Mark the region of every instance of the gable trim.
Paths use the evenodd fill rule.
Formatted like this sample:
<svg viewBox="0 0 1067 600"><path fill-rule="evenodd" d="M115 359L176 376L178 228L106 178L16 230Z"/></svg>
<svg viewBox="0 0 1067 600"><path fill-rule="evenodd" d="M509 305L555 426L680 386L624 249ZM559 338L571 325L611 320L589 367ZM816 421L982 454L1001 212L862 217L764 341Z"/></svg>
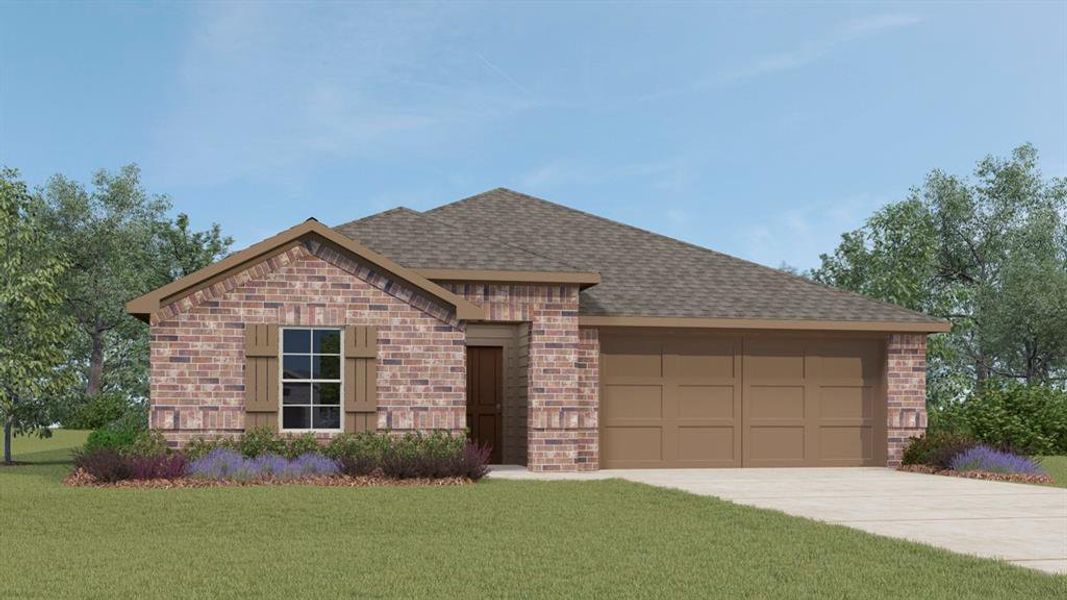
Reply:
<svg viewBox="0 0 1067 600"><path fill-rule="evenodd" d="M917 322L911 321L866 321L820 320L753 319L707 318L620 316L602 316L588 315L579 317L579 326L596 327L616 326L621 327L655 327L725 329L797 330L802 331L845 331L911 333L935 333L946 332L951 329L951 323L944 321Z"/></svg>
<svg viewBox="0 0 1067 600"><path fill-rule="evenodd" d="M234 273L287 251L306 237L316 236L343 250L351 253L401 279L416 288L455 307L457 320L472 320L486 318L484 309L432 282L415 271L403 267L390 259L331 229L313 219L308 220L186 276L132 300L126 304L126 312L147 322L151 315L165 306L212 285Z"/></svg>

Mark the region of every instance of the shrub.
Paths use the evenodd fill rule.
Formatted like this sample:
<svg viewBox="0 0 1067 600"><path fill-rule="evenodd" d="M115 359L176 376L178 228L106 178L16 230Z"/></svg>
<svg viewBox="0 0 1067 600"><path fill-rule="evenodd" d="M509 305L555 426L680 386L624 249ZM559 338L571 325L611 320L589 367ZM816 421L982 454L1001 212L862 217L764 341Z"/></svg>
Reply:
<svg viewBox="0 0 1067 600"><path fill-rule="evenodd" d="M148 479L176 479L184 476L188 465L188 458L183 453L172 453L170 454L138 455L126 457L128 462L131 473L130 478L143 480Z"/></svg>
<svg viewBox="0 0 1067 600"><path fill-rule="evenodd" d="M131 404L125 395L107 392L85 397L62 420L63 426L70 429L97 429L104 428L110 423L120 420L131 408Z"/></svg>
<svg viewBox="0 0 1067 600"><path fill-rule="evenodd" d="M1047 473L1037 462L1028 458L1007 452L999 451L984 445L978 445L957 455L950 463L951 469L957 471L977 471L1003 473L1013 473L1037 475Z"/></svg>
<svg viewBox="0 0 1067 600"><path fill-rule="evenodd" d="M74 453L74 463L76 467L84 471L100 482L113 482L130 479L133 473L129 460L117 451L109 448L101 448L99 449L78 451Z"/></svg>
<svg viewBox="0 0 1067 600"><path fill-rule="evenodd" d="M283 439L284 445L282 455L290 459L294 459L301 456L309 454L322 454L322 445L319 443L314 434L309 432L299 436L289 436Z"/></svg>
<svg viewBox="0 0 1067 600"><path fill-rule="evenodd" d="M238 440L237 445L239 452L245 457L252 458L266 454L284 454L286 450L286 442L269 428L262 427L249 430L242 434Z"/></svg>
<svg viewBox="0 0 1067 600"><path fill-rule="evenodd" d="M292 459L276 454L262 454L254 458L248 458L236 451L226 448L217 448L190 464L188 470L189 476L208 479L245 481L264 478L293 479L317 476L331 476L339 473L340 469L336 461L317 453L307 453Z"/></svg>
<svg viewBox="0 0 1067 600"><path fill-rule="evenodd" d="M1067 391L1040 385L1031 385L1010 381L992 381L987 383L958 408L961 426L979 440L993 446L1013 449L1026 454L1034 455L1067 453Z"/></svg>
<svg viewBox="0 0 1067 600"><path fill-rule="evenodd" d="M112 450L116 452L124 452L129 450L137 441L142 432L141 430L125 428L119 429L104 428L95 430L88 436L85 446L85 451L90 452L100 450Z"/></svg>
<svg viewBox="0 0 1067 600"><path fill-rule="evenodd" d="M190 461L194 461L205 456L212 451L218 449L227 449L238 452L238 440L230 438L222 438L208 439L199 437L191 440L183 447L182 451L188 457Z"/></svg>
<svg viewBox="0 0 1067 600"><path fill-rule="evenodd" d="M960 434L940 432L933 432L911 439L902 456L902 463L906 465L920 464L945 469L950 468L951 461L959 454L976 446L978 442L969 436Z"/></svg>
<svg viewBox="0 0 1067 600"><path fill-rule="evenodd" d="M484 477L489 471L489 460L492 448L487 444L481 445L468 441L464 446L462 450L456 457L453 464L453 475L477 481Z"/></svg>

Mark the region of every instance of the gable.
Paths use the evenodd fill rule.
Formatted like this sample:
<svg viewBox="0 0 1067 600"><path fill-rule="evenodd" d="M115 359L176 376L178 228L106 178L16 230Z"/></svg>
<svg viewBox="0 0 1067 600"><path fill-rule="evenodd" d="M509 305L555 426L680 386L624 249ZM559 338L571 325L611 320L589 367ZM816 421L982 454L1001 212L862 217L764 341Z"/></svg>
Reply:
<svg viewBox="0 0 1067 600"><path fill-rule="evenodd" d="M216 295L244 280L254 277L255 270L278 268L278 263L289 250L306 243L318 243L324 252L329 250L355 259L376 269L428 296L436 299L451 307L459 320L478 319L485 315L482 309L411 270L312 219L227 257L207 267L128 302L126 306L127 312L149 322L155 313L166 307L198 302L211 295Z"/></svg>

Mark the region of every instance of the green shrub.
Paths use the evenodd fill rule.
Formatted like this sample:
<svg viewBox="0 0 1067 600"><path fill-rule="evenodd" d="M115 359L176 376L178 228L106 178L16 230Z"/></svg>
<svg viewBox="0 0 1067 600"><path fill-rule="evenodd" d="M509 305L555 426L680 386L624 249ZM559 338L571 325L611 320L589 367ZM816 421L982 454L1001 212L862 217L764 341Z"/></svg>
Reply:
<svg viewBox="0 0 1067 600"><path fill-rule="evenodd" d="M82 429L93 430L103 428L113 422L120 420L132 407L126 395L113 393L101 393L85 398L79 402L62 421L64 427L70 429Z"/></svg>
<svg viewBox="0 0 1067 600"><path fill-rule="evenodd" d="M311 453L316 454L321 454L323 450L322 446L318 441L313 433L308 432L302 435L296 436L288 436L283 439L284 449L280 454L285 457L291 460L296 458L302 455Z"/></svg>
<svg viewBox="0 0 1067 600"><path fill-rule="evenodd" d="M927 434L911 439L902 456L902 465L925 465L943 469L950 468L952 460L958 455L978 445L978 441L968 435L946 432L928 432Z"/></svg>
<svg viewBox="0 0 1067 600"><path fill-rule="evenodd" d="M237 445L237 450L246 457L251 458L266 454L276 454L281 455L285 453L286 447L285 441L272 430L265 427L259 427L247 431L238 438Z"/></svg>
<svg viewBox="0 0 1067 600"><path fill-rule="evenodd" d="M182 451L188 457L190 461L194 461L206 455L215 449L222 448L238 451L238 440L231 438L217 438L211 439L198 437L191 440L183 447Z"/></svg>
<svg viewBox="0 0 1067 600"><path fill-rule="evenodd" d="M88 437L84 448L86 452L93 452L101 450L109 450L121 453L128 451L134 444L140 434L140 430L102 428L92 431Z"/></svg>
<svg viewBox="0 0 1067 600"><path fill-rule="evenodd" d="M952 415L958 428L968 432L981 441L993 446L1029 455L1067 454L1067 391L1040 385L1031 385L1010 381L990 381L955 409L959 413Z"/></svg>

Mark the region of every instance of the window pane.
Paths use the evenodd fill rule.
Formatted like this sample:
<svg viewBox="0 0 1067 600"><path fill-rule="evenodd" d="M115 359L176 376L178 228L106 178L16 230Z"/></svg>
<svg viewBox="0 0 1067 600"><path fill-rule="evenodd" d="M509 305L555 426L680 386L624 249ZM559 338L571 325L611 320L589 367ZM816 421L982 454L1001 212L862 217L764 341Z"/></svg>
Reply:
<svg viewBox="0 0 1067 600"><path fill-rule="evenodd" d="M311 428L311 421L310 419L311 411L310 407L302 407L288 406L283 408L283 429L306 429Z"/></svg>
<svg viewBox="0 0 1067 600"><path fill-rule="evenodd" d="M306 404L311 404L311 384L307 383L282 383L282 399L283 405Z"/></svg>
<svg viewBox="0 0 1067 600"><path fill-rule="evenodd" d="M311 377L311 364L312 358L308 355L283 355L283 379L307 379Z"/></svg>
<svg viewBox="0 0 1067 600"><path fill-rule="evenodd" d="M314 361L314 379L340 379L340 357L336 356L316 356Z"/></svg>
<svg viewBox="0 0 1067 600"><path fill-rule="evenodd" d="M311 334L310 330L302 330L286 329L283 333L283 352L309 353L311 348Z"/></svg>
<svg viewBox="0 0 1067 600"><path fill-rule="evenodd" d="M340 331L336 330L314 330L314 339L313 352L318 353L325 353L340 354Z"/></svg>
<svg viewBox="0 0 1067 600"><path fill-rule="evenodd" d="M333 405L338 406L340 403L340 383L314 383L314 404L321 405Z"/></svg>
<svg viewBox="0 0 1067 600"><path fill-rule="evenodd" d="M317 429L340 429L340 407L315 407L313 410L313 427Z"/></svg>

